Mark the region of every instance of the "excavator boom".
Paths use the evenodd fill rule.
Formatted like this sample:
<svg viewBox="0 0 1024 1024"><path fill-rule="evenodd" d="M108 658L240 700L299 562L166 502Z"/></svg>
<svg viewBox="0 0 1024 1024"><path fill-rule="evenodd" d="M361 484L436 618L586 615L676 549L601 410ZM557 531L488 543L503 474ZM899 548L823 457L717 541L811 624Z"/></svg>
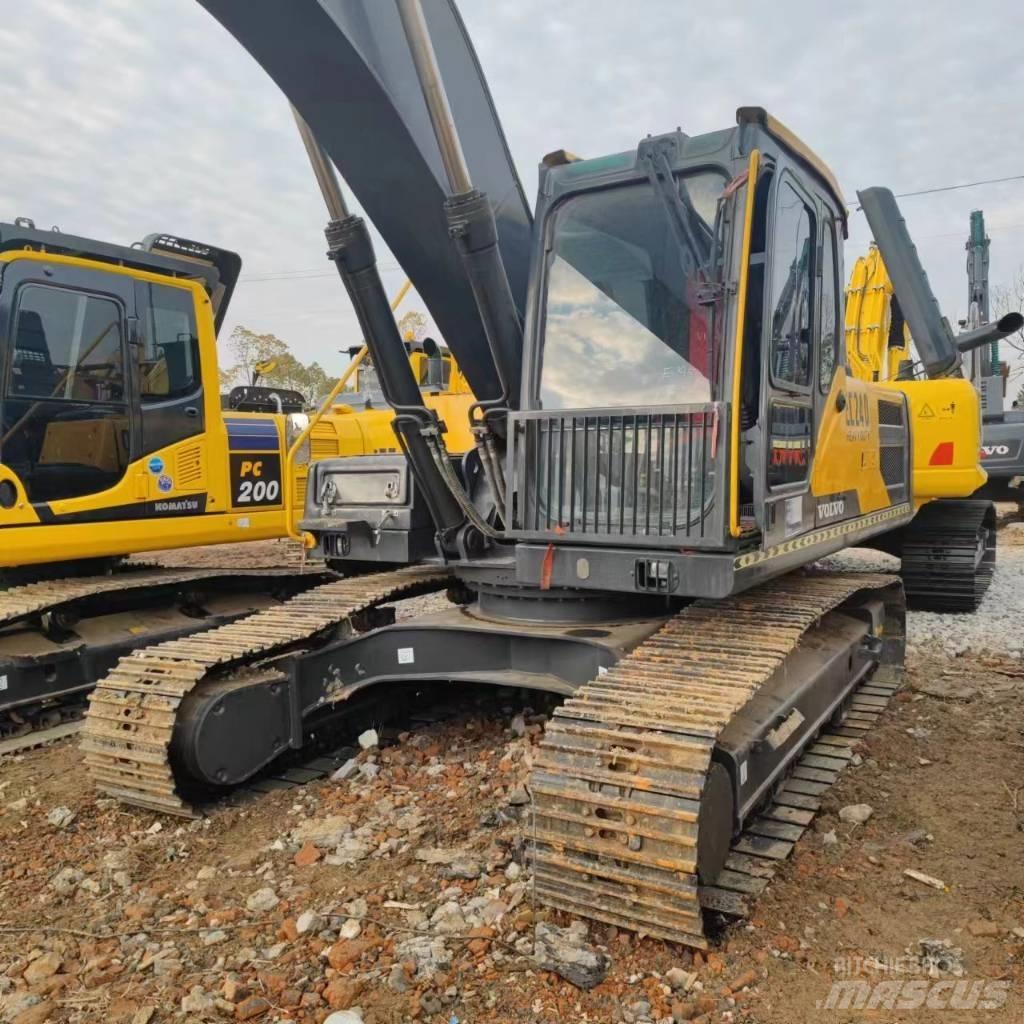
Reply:
<svg viewBox="0 0 1024 1024"><path fill-rule="evenodd" d="M448 181L395 3L390 0L325 0L319 3L252 3L247 0L199 0L202 4L255 58L301 114L423 299L479 400L498 398L501 388L466 273L450 240L443 204L448 192ZM459 14L450 0L427 0L424 10L472 180L493 204L503 261L520 317L525 309L532 217L483 76Z"/></svg>

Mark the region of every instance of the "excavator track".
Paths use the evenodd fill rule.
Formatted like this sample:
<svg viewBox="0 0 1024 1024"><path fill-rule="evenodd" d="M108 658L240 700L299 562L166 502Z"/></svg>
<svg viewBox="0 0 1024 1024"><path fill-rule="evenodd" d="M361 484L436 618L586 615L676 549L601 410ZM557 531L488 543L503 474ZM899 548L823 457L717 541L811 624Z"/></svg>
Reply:
<svg viewBox="0 0 1024 1024"><path fill-rule="evenodd" d="M49 614L69 608L78 602L107 594L146 590L154 587L189 583L226 574L227 570L173 570L149 567L137 571L121 570L108 575L71 577L27 583L0 591L0 629L22 622L43 614ZM231 570L235 574L246 574L246 570ZM253 576L259 570L247 572Z"/></svg>
<svg viewBox="0 0 1024 1024"><path fill-rule="evenodd" d="M270 596L280 590L284 597L332 577L322 566L304 576L289 568L172 568L150 565L123 566L103 575L72 576L21 583L0 591L0 755L14 753L65 737L78 730L85 694L118 657L149 638L154 642L216 626L251 613L261 605L253 594Z"/></svg>
<svg viewBox="0 0 1024 1024"><path fill-rule="evenodd" d="M699 600L685 608L619 662L566 701L549 722L533 770L535 878L538 898L556 908L649 935L706 949L703 908L742 913L744 894L756 894L770 876L772 859L784 857L817 809L816 796L850 754L850 735L818 738L818 746L839 751L836 756L803 755L814 763L796 767L775 802L765 809L733 844L715 886L702 888L698 876L698 841L716 737L796 649L807 629L858 592L879 590L898 584L895 577L877 574L802 575L798 573L722 601ZM871 697L857 697L849 716L866 727L863 708L886 702L891 679Z"/></svg>
<svg viewBox="0 0 1024 1024"><path fill-rule="evenodd" d="M171 742L178 710L186 696L200 687L274 657L301 648L350 620L352 616L383 603L445 588L450 580L447 570L429 567L415 567L329 582L302 593L279 606L203 633L163 643L126 655L91 694L81 744L87 767L98 788L126 803L156 811L192 817L197 812L178 792L171 760Z"/></svg>
<svg viewBox="0 0 1024 1024"><path fill-rule="evenodd" d="M996 557L996 518L994 505L988 501L943 499L926 504L902 532L901 570L908 606L915 610L946 612L972 612L978 608L992 580Z"/></svg>

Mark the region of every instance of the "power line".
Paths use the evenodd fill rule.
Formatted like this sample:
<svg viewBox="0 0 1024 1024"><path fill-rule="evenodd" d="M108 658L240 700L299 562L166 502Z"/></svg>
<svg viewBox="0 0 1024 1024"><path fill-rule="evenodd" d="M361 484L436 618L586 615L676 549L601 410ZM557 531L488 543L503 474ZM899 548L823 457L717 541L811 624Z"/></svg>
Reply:
<svg viewBox="0 0 1024 1024"><path fill-rule="evenodd" d="M303 280L334 277L338 276L336 270L324 271L319 268L299 269L275 271L250 275L243 275L239 278L238 283L261 283L280 280ZM400 271L401 267L397 263L393 264L378 264L378 268L383 271Z"/></svg>
<svg viewBox="0 0 1024 1024"><path fill-rule="evenodd" d="M896 198L914 197L918 196L952 191L993 184L1024 180L1023 174L992 179L988 179L965 183L935 187L895 194ZM858 204L855 209L861 212L862 206Z"/></svg>
<svg viewBox="0 0 1024 1024"><path fill-rule="evenodd" d="M985 185L1015 181L1024 180L1024 174L999 178L982 180L972 182L938 187L896 194L897 198L916 196L957 190Z"/></svg>

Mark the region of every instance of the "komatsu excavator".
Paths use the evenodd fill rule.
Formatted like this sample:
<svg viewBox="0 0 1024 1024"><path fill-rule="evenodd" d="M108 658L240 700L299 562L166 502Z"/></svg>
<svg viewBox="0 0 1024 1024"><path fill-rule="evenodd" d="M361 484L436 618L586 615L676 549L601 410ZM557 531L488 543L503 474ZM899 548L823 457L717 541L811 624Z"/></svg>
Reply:
<svg viewBox="0 0 1024 1024"><path fill-rule="evenodd" d="M221 401L215 340L241 268L237 254L169 235L154 235L129 248L45 230L24 220L0 227L0 421L0 576L8 587L0 592L0 742L9 750L39 726L71 729L61 721L80 712L74 700L125 653L142 643L188 634L267 608L329 577L324 570L176 569L118 563L121 555L197 545L296 536L310 458L397 452L390 408L363 395L340 393L344 378L311 424L302 395L276 387L238 386ZM473 446L465 412L474 399L449 354L432 344L406 344L408 362L427 401L453 426L447 436L454 452ZM373 369L355 351L351 370L368 378Z"/></svg>
<svg viewBox="0 0 1024 1024"><path fill-rule="evenodd" d="M451 458L435 415L423 404L379 280L365 223L329 196L328 248L355 306L389 404L403 456L319 461L310 470L304 528L331 557L389 561L403 534L423 541L421 565L323 584L262 615L126 656L93 693L82 748L97 786L131 804L183 815L303 742L321 720L344 714L375 690L462 681L537 689L566 698L549 722L531 776L536 894L551 906L670 940L706 946L704 911L741 914L812 818L823 793L900 681L906 608L898 576L806 569L819 557L913 524L935 494L916 493L917 407L950 397L944 498L967 497L978 484L979 415L974 390L955 381L876 382L847 371L843 347L842 242L848 213L834 176L809 147L759 107L740 108L735 125L693 138L679 131L642 138L633 150L582 160L558 150L543 160L534 217L526 208L478 62L451 0L297 0L287 5L200 0L282 87L414 281L475 390L473 451ZM870 188L859 195L894 281L905 316L929 363L950 369L962 359L957 341L946 331L890 192ZM929 535L932 587L975 585L981 529ZM448 590L450 607L395 623L386 606L409 594ZM380 522L376 545L349 529L353 515Z"/></svg>

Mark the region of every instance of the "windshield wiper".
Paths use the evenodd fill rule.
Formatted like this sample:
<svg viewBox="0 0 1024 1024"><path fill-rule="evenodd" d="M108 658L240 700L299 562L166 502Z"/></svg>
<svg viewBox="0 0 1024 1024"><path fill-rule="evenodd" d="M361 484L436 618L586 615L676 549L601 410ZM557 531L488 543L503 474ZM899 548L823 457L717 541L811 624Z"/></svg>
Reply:
<svg viewBox="0 0 1024 1024"><path fill-rule="evenodd" d="M709 253L700 244L693 230L693 217L699 219L699 215L688 198L684 199L680 192L666 154L661 148L653 148L644 153L649 182L668 212L672 229L685 254L689 257L688 264L683 266L686 274L695 273L704 283L709 280L707 261Z"/></svg>

